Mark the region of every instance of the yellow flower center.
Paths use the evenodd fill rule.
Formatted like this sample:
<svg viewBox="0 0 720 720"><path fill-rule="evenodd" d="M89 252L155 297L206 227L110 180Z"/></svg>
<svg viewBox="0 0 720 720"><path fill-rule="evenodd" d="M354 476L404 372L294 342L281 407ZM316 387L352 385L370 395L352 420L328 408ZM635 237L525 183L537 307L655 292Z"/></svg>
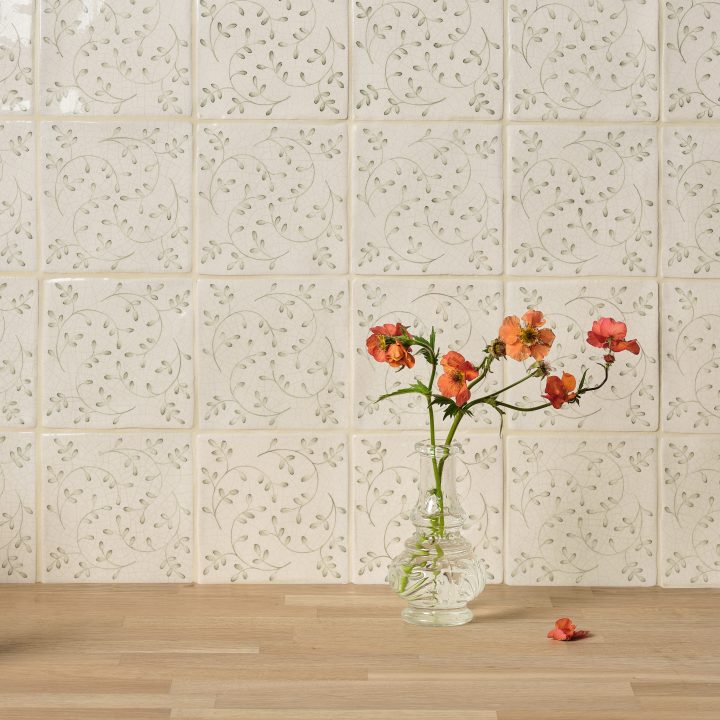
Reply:
<svg viewBox="0 0 720 720"><path fill-rule="evenodd" d="M536 343L538 339L539 334L537 328L530 326L526 326L520 330L519 337L521 342L525 345L532 345Z"/></svg>

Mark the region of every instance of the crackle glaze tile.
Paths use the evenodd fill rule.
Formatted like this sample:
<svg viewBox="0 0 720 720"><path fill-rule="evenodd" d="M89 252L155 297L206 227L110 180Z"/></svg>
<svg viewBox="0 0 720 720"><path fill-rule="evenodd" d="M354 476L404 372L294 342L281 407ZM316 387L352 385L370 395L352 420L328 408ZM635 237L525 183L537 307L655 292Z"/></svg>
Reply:
<svg viewBox="0 0 720 720"><path fill-rule="evenodd" d="M720 432L720 355L718 351L718 335L720 331L720 281L697 282L683 280L663 283L662 319L663 401L664 430L680 432Z"/></svg>
<svg viewBox="0 0 720 720"><path fill-rule="evenodd" d="M34 582L36 577L36 565L35 561L36 543L35 517L36 509L35 486L35 441L33 433L0 433L0 583Z"/></svg>
<svg viewBox="0 0 720 720"><path fill-rule="evenodd" d="M199 389L199 408L202 428L246 427L251 428L330 429L347 425L348 339L348 295L346 281L324 279L307 282L288 280L272 282L262 280L198 281L199 310L197 322L200 346L199 375L202 379Z"/></svg>
<svg viewBox="0 0 720 720"><path fill-rule="evenodd" d="M192 581L193 507L191 439L188 434L106 433L102 434L42 435L42 536L42 569L44 582L188 582Z"/></svg>
<svg viewBox="0 0 720 720"><path fill-rule="evenodd" d="M717 87L720 82L720 2L716 0L671 0L664 3L664 30L663 67L664 79L663 118L668 121L688 119L706 120L716 118L720 109L720 94Z"/></svg>
<svg viewBox="0 0 720 720"><path fill-rule="evenodd" d="M34 271L36 263L35 238L36 215L35 166L35 137L32 123L28 121L0 122L0 271Z"/></svg>
<svg viewBox="0 0 720 720"><path fill-rule="evenodd" d="M613 130L598 127L585 129L581 125L564 125L556 127L513 126L509 132L511 210L508 217L508 270L512 274L573 275L655 275L657 263L657 210L656 203L658 183L656 130L650 127Z"/></svg>
<svg viewBox="0 0 720 720"><path fill-rule="evenodd" d="M190 47L192 0L122 0L113 3L81 0L40 0L40 88L45 112L103 115L120 114L180 114L189 115L191 111L191 51Z"/></svg>
<svg viewBox="0 0 720 720"><path fill-rule="evenodd" d="M377 4L356 0L353 11L353 101L356 118L441 119L446 118L501 119L503 92L503 0L480 0L471 4L460 0L416 0L404 3L382 0Z"/></svg>
<svg viewBox="0 0 720 720"><path fill-rule="evenodd" d="M356 129L353 159L354 196L353 209L354 268L356 272L380 274L500 274L502 270L502 164L501 129L499 125L479 126L444 124L440 127L389 123L381 127L361 126Z"/></svg>
<svg viewBox="0 0 720 720"><path fill-rule="evenodd" d="M720 586L720 508L718 504L720 497L720 440L711 438L701 440L693 436L678 436L663 439L663 481L661 485L661 515L660 528L661 544L660 581L663 586Z"/></svg>
<svg viewBox="0 0 720 720"><path fill-rule="evenodd" d="M36 417L35 407L36 369L38 330L37 284L34 279L0 278L0 424L13 426L18 425L34 425Z"/></svg>
<svg viewBox="0 0 720 720"><path fill-rule="evenodd" d="M0 5L0 112L28 112L32 109L33 99L33 0L11 0Z"/></svg>
<svg viewBox="0 0 720 720"><path fill-rule="evenodd" d="M518 119L654 120L658 117L658 82L659 70L658 41L659 3L651 0L569 0L561 4L550 0L514 0L509 7L509 74L507 91L509 116Z"/></svg>
<svg viewBox="0 0 720 720"><path fill-rule="evenodd" d="M204 582L226 583L245 582L347 582L348 485L347 440L345 435L264 434L200 436L198 444L199 489L199 581Z"/></svg>
<svg viewBox="0 0 720 720"><path fill-rule="evenodd" d="M398 396L379 403L376 398L405 386L415 378L427 383L429 378L429 365L420 357L413 369L400 372L376 361L367 353L366 340L373 326L401 322L412 334L428 337L432 326L436 328L438 345L442 354L451 349L464 354L471 360L480 361L483 350L497 335L503 316L503 289L500 280L484 279L476 282L445 280L398 279L388 284L369 279L355 281L353 292L353 350L355 354L354 373L354 411L356 427L366 429L396 428L419 429L427 425L427 411L424 399L416 395ZM496 423L496 418L487 405L476 407L474 421L481 425ZM502 371L489 376L482 388L493 389L501 379Z"/></svg>
<svg viewBox="0 0 720 720"><path fill-rule="evenodd" d="M347 139L345 125L326 125L312 126L252 124L203 126L198 133L200 248L200 272L231 275L272 273L301 274L344 273L347 267L346 208L347 182Z"/></svg>
<svg viewBox="0 0 720 720"><path fill-rule="evenodd" d="M655 281L630 281L590 280L580 283L576 280L544 281L508 283L508 314L522 315L528 307L545 312L547 324L555 332L556 338L547 360L555 373L570 372L579 381L584 371L588 369L588 382L601 382L604 373L597 363L602 363L603 351L587 344L587 334L595 320L601 317L612 317L627 324L629 339L636 337L642 349L638 356L625 352L617 354L607 385L598 391L584 395L580 404L566 405L559 410L551 408L524 414L510 411L510 423L513 428L526 428L654 431L658 425L658 289ZM546 402L542 397L546 380L533 378L507 395L508 400L524 408ZM523 363L507 359L508 382L522 378L532 361Z"/></svg>
<svg viewBox="0 0 720 720"><path fill-rule="evenodd" d="M198 98L201 117L300 118L347 118L348 98L348 5L342 0L311 0L305 3L294 0L263 0L250 4L236 0L199 0Z"/></svg>
<svg viewBox="0 0 720 720"><path fill-rule="evenodd" d="M353 583L381 583L385 581L389 561L402 550L403 543L414 531L409 515L417 500L418 457L414 450L415 443L426 438L423 434L405 433L401 435L377 434L353 437L353 506L354 518L353 561ZM485 568L488 582L502 583L503 484L502 441L497 435L466 435L461 440L463 452L456 461L457 490L468 517L462 532L472 543Z"/></svg>
<svg viewBox="0 0 720 720"><path fill-rule="evenodd" d="M665 276L680 277L720 277L720 134L717 129L687 126L664 128L664 167L662 208L663 216L663 269Z"/></svg>
<svg viewBox="0 0 720 720"><path fill-rule="evenodd" d="M95 124L79 122L54 124L46 122L42 127L42 227L45 268L49 271L112 271L177 272L190 270L192 170L192 127L185 123L139 123Z"/></svg>
<svg viewBox="0 0 720 720"><path fill-rule="evenodd" d="M43 334L44 382L43 408L46 426L99 428L116 427L188 427L193 424L192 313L191 281L187 280L112 280L107 277L47 281L44 290Z"/></svg>
<svg viewBox="0 0 720 720"><path fill-rule="evenodd" d="M567 435L559 436L509 437L507 452L507 542L505 560L505 578L509 585L650 586L656 584L657 528L657 473L656 440L653 436L629 435L627 441L617 437Z"/></svg>

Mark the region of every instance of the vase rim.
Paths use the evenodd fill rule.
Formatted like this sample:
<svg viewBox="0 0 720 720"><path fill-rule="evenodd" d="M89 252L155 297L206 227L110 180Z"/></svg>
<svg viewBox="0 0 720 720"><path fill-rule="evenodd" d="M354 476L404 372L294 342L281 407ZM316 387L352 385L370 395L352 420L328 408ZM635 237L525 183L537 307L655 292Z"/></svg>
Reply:
<svg viewBox="0 0 720 720"><path fill-rule="evenodd" d="M430 457L441 458L462 453L463 449L462 446L458 443L445 444L439 443L434 444L427 440L415 443L415 451L419 454Z"/></svg>

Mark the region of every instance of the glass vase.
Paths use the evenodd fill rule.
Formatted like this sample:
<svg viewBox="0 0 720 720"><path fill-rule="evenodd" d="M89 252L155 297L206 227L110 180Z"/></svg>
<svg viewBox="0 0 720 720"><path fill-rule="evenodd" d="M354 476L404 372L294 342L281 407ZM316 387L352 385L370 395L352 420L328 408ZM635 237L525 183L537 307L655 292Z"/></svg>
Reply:
<svg viewBox="0 0 720 720"><path fill-rule="evenodd" d="M467 516L458 498L456 488L456 457L462 450L459 445L435 445L423 441L414 447L420 458L419 498L410 516L416 530L405 543L402 551L390 564L388 581L395 592L409 604L401 614L406 622L419 625L442 626L462 625L472 620L473 612L466 605L484 590L486 580L484 566L475 555L472 544L460 533Z"/></svg>

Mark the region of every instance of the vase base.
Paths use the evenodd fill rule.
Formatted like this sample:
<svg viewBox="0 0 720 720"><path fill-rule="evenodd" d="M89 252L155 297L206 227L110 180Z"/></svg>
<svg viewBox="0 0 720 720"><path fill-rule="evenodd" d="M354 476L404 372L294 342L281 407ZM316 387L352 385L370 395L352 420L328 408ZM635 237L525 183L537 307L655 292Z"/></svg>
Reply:
<svg viewBox="0 0 720 720"><path fill-rule="evenodd" d="M403 620L410 624L426 626L445 627L464 625L470 622L473 618L473 612L469 608L445 609L428 609L412 607L408 607L402 611L401 615Z"/></svg>

